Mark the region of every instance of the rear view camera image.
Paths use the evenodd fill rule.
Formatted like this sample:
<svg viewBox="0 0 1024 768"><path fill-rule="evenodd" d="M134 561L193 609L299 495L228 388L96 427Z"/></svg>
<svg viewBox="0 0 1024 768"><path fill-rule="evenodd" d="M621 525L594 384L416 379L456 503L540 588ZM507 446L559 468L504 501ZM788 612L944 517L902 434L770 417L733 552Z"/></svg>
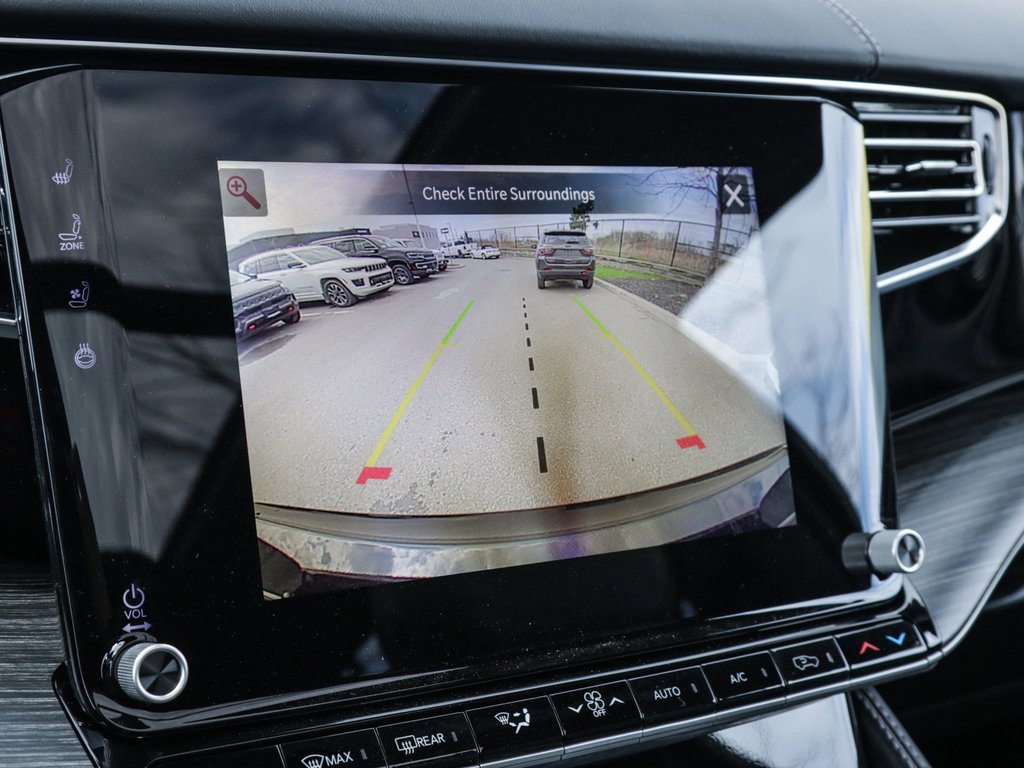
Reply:
<svg viewBox="0 0 1024 768"><path fill-rule="evenodd" d="M736 535L795 523L751 168L713 167L583 167L382 165L221 161L219 175L246 432L266 598L275 598L405 579L432 577L653 546L705 536Z"/></svg>

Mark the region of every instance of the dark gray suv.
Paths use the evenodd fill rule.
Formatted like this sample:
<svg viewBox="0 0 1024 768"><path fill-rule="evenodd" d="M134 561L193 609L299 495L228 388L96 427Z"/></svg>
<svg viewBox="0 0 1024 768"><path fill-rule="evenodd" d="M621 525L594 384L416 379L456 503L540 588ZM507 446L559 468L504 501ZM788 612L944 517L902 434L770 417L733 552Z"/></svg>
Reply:
<svg viewBox="0 0 1024 768"><path fill-rule="evenodd" d="M546 231L537 246L535 258L538 288L545 289L547 280L580 280L584 288L589 289L593 286L596 263L593 245L584 233L571 230Z"/></svg>

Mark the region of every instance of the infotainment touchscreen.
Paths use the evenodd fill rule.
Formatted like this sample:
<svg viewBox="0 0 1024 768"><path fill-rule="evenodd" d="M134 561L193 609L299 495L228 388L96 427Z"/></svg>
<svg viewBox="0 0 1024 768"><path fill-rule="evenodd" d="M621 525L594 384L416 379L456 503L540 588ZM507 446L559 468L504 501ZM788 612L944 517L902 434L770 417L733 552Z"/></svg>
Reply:
<svg viewBox="0 0 1024 768"><path fill-rule="evenodd" d="M759 236L754 177L750 167L594 167L296 163L222 160L218 166L246 434L266 597L577 557L791 525L795 516Z"/></svg>
<svg viewBox="0 0 1024 768"><path fill-rule="evenodd" d="M571 79L338 63L286 77L80 68L16 83L0 97L8 229L27 372L66 633L70 674L94 718L135 733L202 725L252 712L343 699L364 723L379 699L393 712L445 690L524 690L545 675L583 681L592 672L682 656L745 629L795 622L893 598L895 585L844 565L843 543L893 520L893 496L861 126L846 109L815 98L709 94L673 78ZM192 672L182 698L152 715L108 676L110 651L140 631L182 651Z"/></svg>

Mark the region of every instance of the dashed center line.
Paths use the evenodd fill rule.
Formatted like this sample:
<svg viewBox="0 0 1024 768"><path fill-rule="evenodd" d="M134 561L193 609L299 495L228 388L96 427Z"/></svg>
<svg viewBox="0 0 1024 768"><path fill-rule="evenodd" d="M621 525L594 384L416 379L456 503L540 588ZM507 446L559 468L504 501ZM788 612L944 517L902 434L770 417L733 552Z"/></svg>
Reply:
<svg viewBox="0 0 1024 768"><path fill-rule="evenodd" d="M540 474L548 474L548 464L543 436L538 436L536 440L538 456L538 469ZM533 386L531 389L532 402L534 410L539 410L540 406L539 401L539 392L537 387ZM528 359L528 367L531 372L535 372L535 363L534 359L531 355ZM525 296L523 299L523 316L525 320L528 316ZM532 342L530 336L526 336L526 344L528 348L532 346ZM530 329L529 323L524 321L524 329L528 333Z"/></svg>

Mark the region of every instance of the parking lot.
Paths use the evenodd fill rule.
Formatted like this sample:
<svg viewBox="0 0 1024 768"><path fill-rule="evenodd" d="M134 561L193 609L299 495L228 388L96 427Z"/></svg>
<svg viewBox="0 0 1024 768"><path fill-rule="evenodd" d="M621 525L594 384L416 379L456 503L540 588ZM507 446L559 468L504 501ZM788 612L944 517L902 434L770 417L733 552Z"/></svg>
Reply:
<svg viewBox="0 0 1024 768"><path fill-rule="evenodd" d="M620 496L687 481L739 464L785 443L781 421L711 357L637 300L600 285L585 291L576 283L557 283L538 291L532 260L505 257L495 261L461 260L445 273L378 295L345 310L305 303L299 324L275 328L240 344L240 364L255 500L267 504L384 516L457 515L559 506Z"/></svg>

